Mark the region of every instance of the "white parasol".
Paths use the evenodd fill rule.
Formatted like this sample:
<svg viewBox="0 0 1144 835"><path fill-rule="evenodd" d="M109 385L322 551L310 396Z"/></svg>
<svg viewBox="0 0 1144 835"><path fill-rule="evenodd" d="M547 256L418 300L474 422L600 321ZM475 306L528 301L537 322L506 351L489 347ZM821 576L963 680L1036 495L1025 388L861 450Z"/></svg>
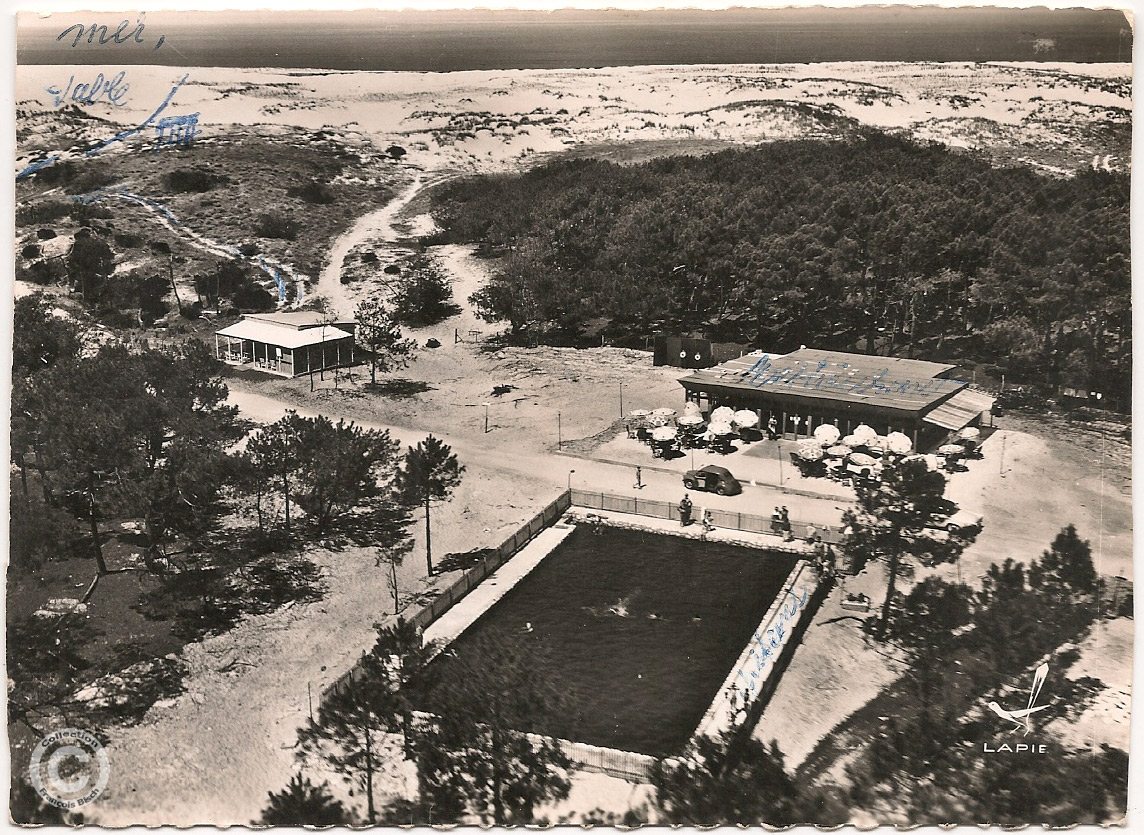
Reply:
<svg viewBox="0 0 1144 835"><path fill-rule="evenodd" d="M665 442L674 440L677 434L675 428L667 426L662 426L652 429L651 436L654 441L661 442Z"/></svg>
<svg viewBox="0 0 1144 835"><path fill-rule="evenodd" d="M708 431L711 435L716 436L729 435L734 433L734 430L730 424L730 423L723 421L712 421L708 427Z"/></svg>
<svg viewBox="0 0 1144 835"><path fill-rule="evenodd" d="M692 401L687 401L682 412L684 416L695 416L700 417L702 416L702 412L698 404Z"/></svg>
<svg viewBox="0 0 1144 835"><path fill-rule="evenodd" d="M712 410L710 418L712 423L732 423L734 419L735 411L729 407L725 406L721 406Z"/></svg>
<svg viewBox="0 0 1144 835"><path fill-rule="evenodd" d="M798 456L804 460L811 461L816 461L823 458L824 454L821 446L815 445L801 445L797 452Z"/></svg>
<svg viewBox="0 0 1144 835"><path fill-rule="evenodd" d="M629 417L634 418L646 418L651 414L651 410L641 409L636 409L629 412Z"/></svg>
<svg viewBox="0 0 1144 835"><path fill-rule="evenodd" d="M740 428L752 428L758 425L759 420L757 413L750 410L740 410L733 413L733 423Z"/></svg>
<svg viewBox="0 0 1144 835"><path fill-rule="evenodd" d="M944 444L937 449L937 452L942 455L951 456L963 455L965 452L965 448L956 444Z"/></svg>
<svg viewBox="0 0 1144 835"><path fill-rule="evenodd" d="M871 427L865 424L861 424L853 430L853 434L856 438L860 438L864 442L868 443L873 439L877 437L877 432Z"/></svg>
<svg viewBox="0 0 1144 835"><path fill-rule="evenodd" d="M824 445L829 446L837 442L841 438L841 433L836 426L829 424L822 424L814 429L813 433L813 437Z"/></svg>
<svg viewBox="0 0 1144 835"><path fill-rule="evenodd" d="M886 448L891 452L903 455L908 454L912 448L912 441L906 434L899 432L893 432L886 436Z"/></svg>
<svg viewBox="0 0 1144 835"><path fill-rule="evenodd" d="M849 434L841 438L841 442L846 445L853 447L866 445L864 443L864 439L853 434Z"/></svg>
<svg viewBox="0 0 1144 835"><path fill-rule="evenodd" d="M676 411L670 408L663 407L652 410L651 415L656 416L661 416L669 419L675 417Z"/></svg>
<svg viewBox="0 0 1144 835"><path fill-rule="evenodd" d="M958 438L965 440L977 440L980 436L980 430L976 427L964 427L958 434Z"/></svg>
<svg viewBox="0 0 1144 835"><path fill-rule="evenodd" d="M848 455L853 451L851 447L845 444L836 444L826 449L827 454L836 457L844 457Z"/></svg>
<svg viewBox="0 0 1144 835"><path fill-rule="evenodd" d="M681 427L697 427L702 426L704 422L701 415L684 414L676 420L677 424Z"/></svg>
<svg viewBox="0 0 1144 835"><path fill-rule="evenodd" d="M849 457L849 462L862 467L872 467L877 464L877 460L871 456L863 453L851 453Z"/></svg>

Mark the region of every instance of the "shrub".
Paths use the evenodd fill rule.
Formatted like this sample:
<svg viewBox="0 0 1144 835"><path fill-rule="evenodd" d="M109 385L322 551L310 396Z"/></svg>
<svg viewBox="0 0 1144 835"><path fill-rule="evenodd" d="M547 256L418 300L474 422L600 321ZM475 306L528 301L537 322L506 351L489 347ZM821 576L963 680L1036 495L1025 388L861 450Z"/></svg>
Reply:
<svg viewBox="0 0 1144 835"><path fill-rule="evenodd" d="M28 225L49 223L66 216L72 211L71 203L60 201L46 201L35 204L18 207L16 213L16 225Z"/></svg>
<svg viewBox="0 0 1144 835"><path fill-rule="evenodd" d="M399 160L407 154L406 150L400 146L396 145L391 145L386 149L386 153L394 160Z"/></svg>
<svg viewBox="0 0 1144 835"><path fill-rule="evenodd" d="M72 205L70 213L72 219L81 224L85 224L95 219L109 219L113 217L113 212L104 206L88 203L77 202Z"/></svg>
<svg viewBox="0 0 1144 835"><path fill-rule="evenodd" d="M253 242L244 242L237 247L240 254L246 257L251 257L259 253L259 248L257 244Z"/></svg>
<svg viewBox="0 0 1144 835"><path fill-rule="evenodd" d="M315 181L309 181L304 186L288 189L287 195L293 197L298 197L307 203L316 204L332 204L335 200L335 194L326 184Z"/></svg>
<svg viewBox="0 0 1144 835"><path fill-rule="evenodd" d="M229 183L229 178L203 169L192 168L190 169L177 169L164 175L163 180L166 187L169 191L180 193L190 192L203 193L209 191L219 185Z"/></svg>
<svg viewBox="0 0 1144 835"><path fill-rule="evenodd" d="M34 244L28 244L21 248L21 256L27 259L39 258L43 252L41 246Z"/></svg>
<svg viewBox="0 0 1144 835"><path fill-rule="evenodd" d="M38 229L36 234L38 239L43 240L50 240L57 237L57 233L53 230L49 228Z"/></svg>
<svg viewBox="0 0 1144 835"><path fill-rule="evenodd" d="M297 237L298 227L296 222L285 217L278 213L265 213L260 216L256 230L256 234L260 237L293 240Z"/></svg>
<svg viewBox="0 0 1144 835"><path fill-rule="evenodd" d="M275 308L275 299L267 290L255 283L248 283L238 288L231 299L237 309L255 312L266 312Z"/></svg>

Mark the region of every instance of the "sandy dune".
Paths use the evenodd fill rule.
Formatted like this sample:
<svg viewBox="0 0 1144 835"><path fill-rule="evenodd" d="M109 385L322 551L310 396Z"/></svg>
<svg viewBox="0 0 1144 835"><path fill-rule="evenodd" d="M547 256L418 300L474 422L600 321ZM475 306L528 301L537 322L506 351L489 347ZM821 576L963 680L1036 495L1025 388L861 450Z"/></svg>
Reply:
<svg viewBox="0 0 1144 835"><path fill-rule="evenodd" d="M408 161L430 170L490 171L517 168L545 155L597 143L678 140L752 142L833 134L850 120L956 146L991 151L1005 148L1005 159L1063 171L1093 165L1120 167L1130 158L1131 67L1126 64L950 64L853 62L828 64L631 67L584 70L529 70L444 73L372 72L322 72L297 70L145 67L128 68L129 96L122 107L96 103L86 111L126 126L141 123L186 74L173 100L170 113L198 112L204 136L225 132L231 124L328 128L367 135L382 149L395 142L409 151ZM32 125L37 114L55 109L48 87L117 70L113 67L21 66L16 72L16 99L21 125ZM52 150L53 139L21 138L17 165L21 168L33 150Z"/></svg>

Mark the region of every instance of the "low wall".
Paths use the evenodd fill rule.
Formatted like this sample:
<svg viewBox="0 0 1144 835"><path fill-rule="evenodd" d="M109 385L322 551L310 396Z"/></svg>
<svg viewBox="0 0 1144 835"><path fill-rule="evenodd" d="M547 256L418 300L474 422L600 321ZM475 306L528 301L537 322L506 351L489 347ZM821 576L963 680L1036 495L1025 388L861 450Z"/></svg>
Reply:
<svg viewBox="0 0 1144 835"><path fill-rule="evenodd" d="M762 619L751 640L738 658L694 734L717 737L722 733L749 721L757 721L783 673L801 637L825 596L826 584L820 583L818 572L806 561L800 560L794 567Z"/></svg>

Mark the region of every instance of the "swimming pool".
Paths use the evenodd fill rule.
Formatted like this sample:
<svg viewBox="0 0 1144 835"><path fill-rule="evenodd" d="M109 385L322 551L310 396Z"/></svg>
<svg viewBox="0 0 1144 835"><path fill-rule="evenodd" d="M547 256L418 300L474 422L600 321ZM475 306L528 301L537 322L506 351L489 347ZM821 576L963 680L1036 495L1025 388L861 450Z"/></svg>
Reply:
<svg viewBox="0 0 1144 835"><path fill-rule="evenodd" d="M580 525L534 569L455 640L450 649L461 658L481 635L511 634L524 648L535 647L534 661L567 697L565 711L536 717L535 726L525 730L596 745L660 756L677 753L687 742L798 559L796 555L623 528ZM451 664L449 655L440 655L433 665ZM432 693L424 707L433 710Z"/></svg>

